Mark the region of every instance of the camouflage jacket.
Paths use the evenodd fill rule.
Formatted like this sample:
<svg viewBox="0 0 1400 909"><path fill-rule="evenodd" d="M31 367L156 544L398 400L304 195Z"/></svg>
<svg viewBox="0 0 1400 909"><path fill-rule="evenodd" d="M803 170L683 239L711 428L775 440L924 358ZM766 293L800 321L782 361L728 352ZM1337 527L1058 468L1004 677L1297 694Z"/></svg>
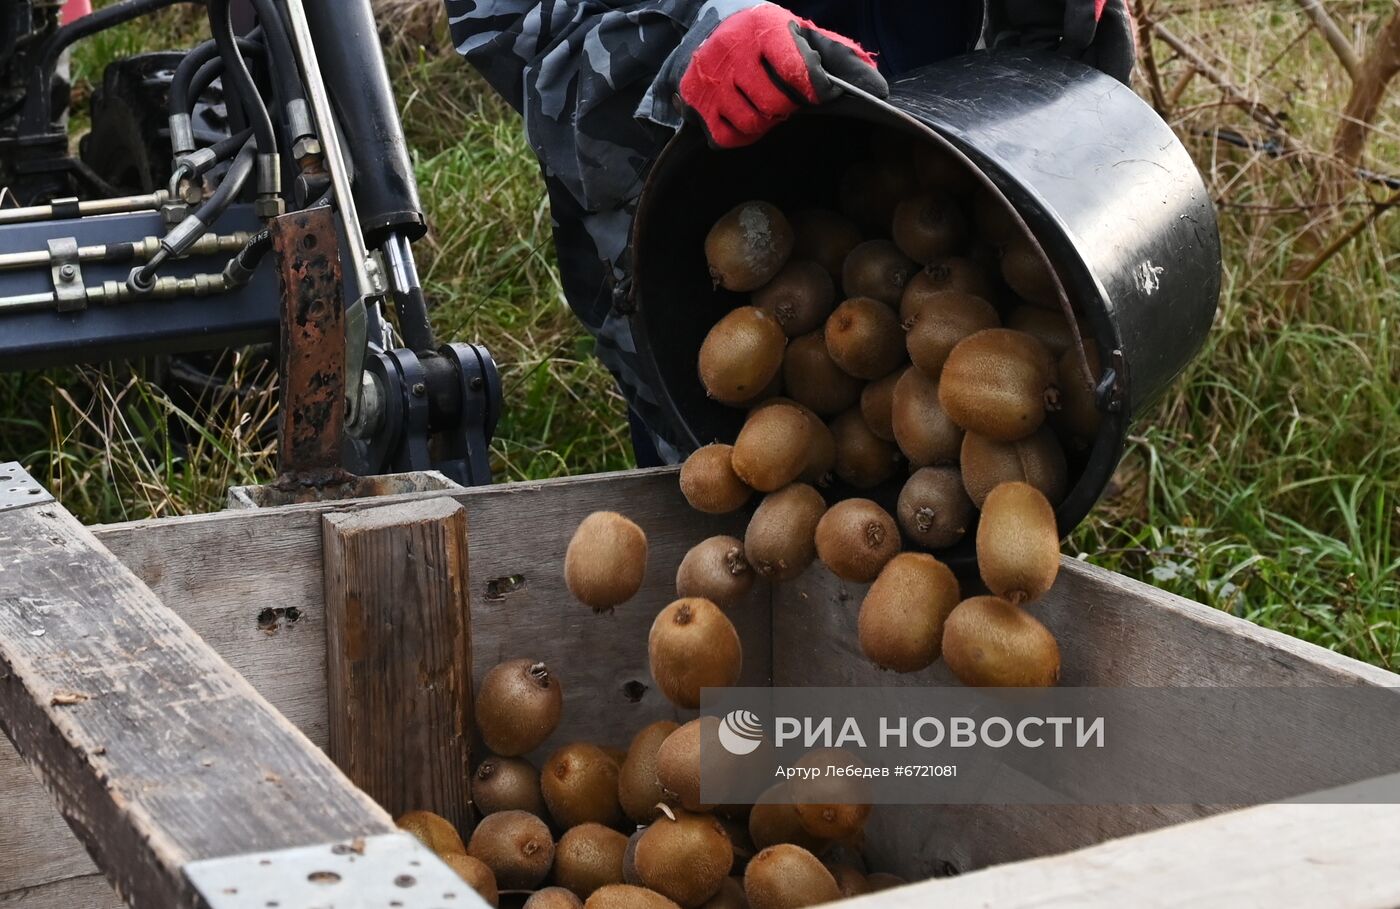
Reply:
<svg viewBox="0 0 1400 909"><path fill-rule="evenodd" d="M683 118L673 101L682 72L694 49L728 15L761 2L753 0L445 0L455 45L459 51L523 117L527 139L539 158L550 198L563 289L570 305L597 341L597 354L617 378L631 408L651 430L662 458L674 463L681 453L638 357L626 317L615 306L627 285L629 232L644 173ZM800 0L783 4L880 52L883 69L893 59L901 70L969 49L981 30L982 12L977 0ZM907 27L915 19L925 28Z"/></svg>

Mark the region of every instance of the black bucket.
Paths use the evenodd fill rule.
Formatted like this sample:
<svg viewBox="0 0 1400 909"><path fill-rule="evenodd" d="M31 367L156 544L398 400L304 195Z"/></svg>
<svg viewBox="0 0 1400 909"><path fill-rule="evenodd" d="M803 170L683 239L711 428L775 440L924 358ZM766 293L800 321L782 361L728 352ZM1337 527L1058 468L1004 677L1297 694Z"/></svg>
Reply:
<svg viewBox="0 0 1400 909"><path fill-rule="evenodd" d="M1056 510L1061 534L1069 534L1103 493L1122 454L1131 420L1167 388L1201 347L1214 318L1220 287L1220 244L1214 205L1192 160L1167 125L1130 89L1095 70L1054 56L980 52L923 68L896 81L887 100L853 95L795 117L751 148L713 151L695 125L683 127L655 164L641 198L634 231L633 331L639 354L684 449L735 437L745 413L709 400L697 374L697 352L707 332L725 312L748 301L744 295L713 289L702 247L710 225L733 206L748 199L766 199L782 208L835 207L836 173L867 154L871 132L892 128L951 151L982 175L981 183L1017 210L1057 270L1060 283L1093 332L1105 369L1097 400L1103 415L1098 435L1090 448L1070 457L1074 484ZM972 553L970 540L940 556L959 563ZM896 484L868 495L890 504L899 491Z"/></svg>

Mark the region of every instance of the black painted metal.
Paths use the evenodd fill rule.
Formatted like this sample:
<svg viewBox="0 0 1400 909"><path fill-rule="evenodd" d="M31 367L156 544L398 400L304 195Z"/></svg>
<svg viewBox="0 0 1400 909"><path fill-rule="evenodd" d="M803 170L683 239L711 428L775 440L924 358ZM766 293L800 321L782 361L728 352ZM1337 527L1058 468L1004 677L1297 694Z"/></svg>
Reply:
<svg viewBox="0 0 1400 909"><path fill-rule="evenodd" d="M634 235L633 330L639 352L684 447L733 438L744 414L708 400L696 374L696 352L709 327L745 296L712 290L703 255L704 234L719 215L746 198L765 198L783 207L834 207L835 175L866 152L873 125L893 128L954 150L969 160L1016 206L1058 269L1071 299L1086 315L1107 367L1121 351L1121 399L1115 412L1105 413L1099 437L1077 464L1079 480L1056 514L1066 534L1087 514L1106 486L1122 453L1131 419L1167 387L1200 348L1214 318L1220 287L1220 247L1214 207L1197 169L1168 126L1128 88L1094 70L1056 57L984 51L924 68L895 82L888 102L850 97L798 117L755 146L733 151L713 151L693 124L682 129L655 164L641 200ZM897 485L876 496L891 499ZM968 557L966 544L953 561Z"/></svg>

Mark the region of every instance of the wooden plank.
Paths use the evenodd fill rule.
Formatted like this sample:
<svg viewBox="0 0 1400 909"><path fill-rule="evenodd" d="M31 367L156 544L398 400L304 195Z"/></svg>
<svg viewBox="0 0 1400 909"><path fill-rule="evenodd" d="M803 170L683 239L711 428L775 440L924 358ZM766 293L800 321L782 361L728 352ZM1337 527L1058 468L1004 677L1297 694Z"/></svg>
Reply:
<svg viewBox="0 0 1400 909"><path fill-rule="evenodd" d="M199 859L339 840L394 830L389 817L354 787L334 765L70 515L53 504L10 511L0 525L0 725L27 763L41 772L63 815L123 897L135 905L191 907L195 899L180 868Z"/></svg>
<svg viewBox="0 0 1400 909"><path fill-rule="evenodd" d="M472 701L468 591L468 529L465 509L449 498L323 516L323 540L328 659L329 755L352 781L395 817L414 809L435 811L463 830L471 829L468 786Z"/></svg>

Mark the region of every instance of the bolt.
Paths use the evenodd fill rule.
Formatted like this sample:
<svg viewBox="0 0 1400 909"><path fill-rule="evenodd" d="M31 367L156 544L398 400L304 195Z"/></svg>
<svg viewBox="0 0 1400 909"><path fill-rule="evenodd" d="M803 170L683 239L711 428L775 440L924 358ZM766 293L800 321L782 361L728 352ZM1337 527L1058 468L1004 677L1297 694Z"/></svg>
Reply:
<svg viewBox="0 0 1400 909"><path fill-rule="evenodd" d="M411 387L412 394L416 397L423 397L426 393L426 383L418 382Z"/></svg>
<svg viewBox="0 0 1400 909"><path fill-rule="evenodd" d="M77 270L75 266L71 264L63 264L59 270L60 278L66 282L71 282L77 276Z"/></svg>
<svg viewBox="0 0 1400 909"><path fill-rule="evenodd" d="M474 391L481 391L484 387L484 381L482 377L476 376L471 379L469 385L470 389Z"/></svg>

